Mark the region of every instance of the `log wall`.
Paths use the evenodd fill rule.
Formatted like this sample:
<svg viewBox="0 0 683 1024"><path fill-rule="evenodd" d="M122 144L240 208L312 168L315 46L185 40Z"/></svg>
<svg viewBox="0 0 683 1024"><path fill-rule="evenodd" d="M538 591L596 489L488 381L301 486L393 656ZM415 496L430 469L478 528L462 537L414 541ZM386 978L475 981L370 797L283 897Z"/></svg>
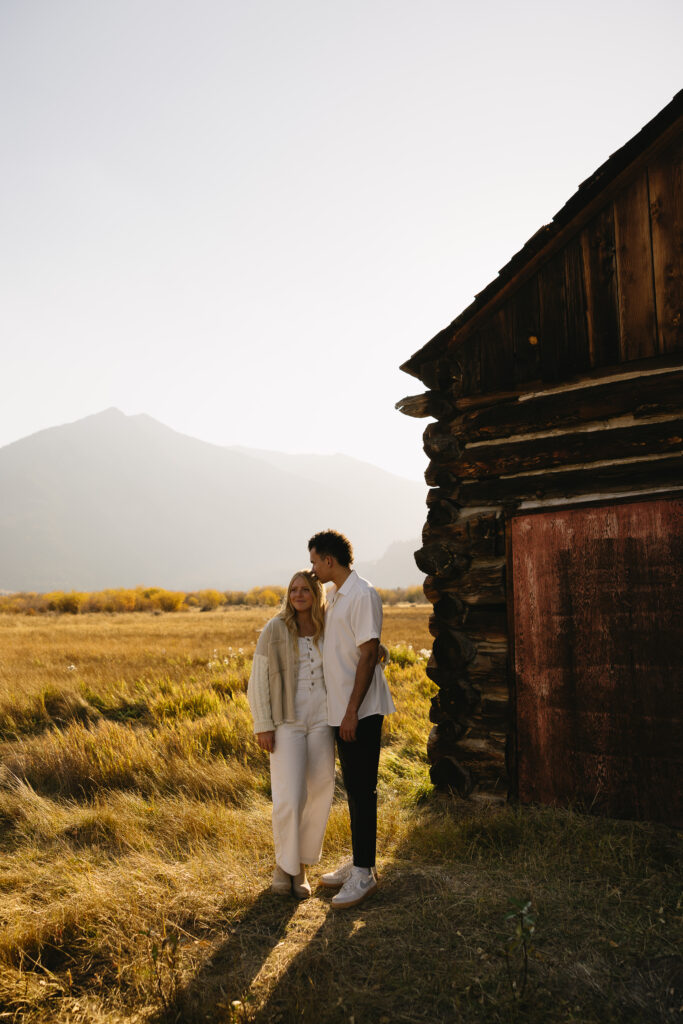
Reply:
<svg viewBox="0 0 683 1024"><path fill-rule="evenodd" d="M425 593L435 606L429 627L435 639L427 674L440 686L431 708L432 731L428 747L433 782L467 796L474 791L504 795L517 788L512 747L514 731L514 684L510 677L507 533L510 516L518 510L607 500L683 489L683 358L680 364L586 380L546 391L493 396L473 410L469 403L455 403L452 417L425 429L425 448L430 456L428 513L423 532L423 546L416 554L417 565L427 574Z"/></svg>

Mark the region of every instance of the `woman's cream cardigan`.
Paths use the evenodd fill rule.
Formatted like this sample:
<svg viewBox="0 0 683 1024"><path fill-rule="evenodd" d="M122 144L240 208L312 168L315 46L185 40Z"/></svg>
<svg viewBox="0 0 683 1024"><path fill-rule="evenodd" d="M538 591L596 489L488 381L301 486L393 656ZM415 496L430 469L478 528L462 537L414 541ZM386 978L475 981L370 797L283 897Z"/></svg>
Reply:
<svg viewBox="0 0 683 1024"><path fill-rule="evenodd" d="M262 631L257 642L247 691L247 695L254 721L254 733L271 731L284 722L296 721L295 698L298 675L298 647L281 616L277 616L268 622Z"/></svg>

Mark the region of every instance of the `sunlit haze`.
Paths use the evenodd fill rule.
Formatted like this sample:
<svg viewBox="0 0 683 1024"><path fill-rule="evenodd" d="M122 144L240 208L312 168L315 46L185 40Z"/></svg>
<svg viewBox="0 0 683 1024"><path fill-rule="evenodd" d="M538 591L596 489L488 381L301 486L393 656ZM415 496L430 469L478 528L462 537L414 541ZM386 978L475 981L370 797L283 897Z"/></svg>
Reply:
<svg viewBox="0 0 683 1024"><path fill-rule="evenodd" d="M427 463L420 446L423 423L398 414L393 403L423 387L398 369L400 364L457 315L588 175L660 110L680 87L683 5L672 0L578 0L572 3L375 0L115 0L4 0L0 7L0 327L2 342L0 446L39 430L114 406L127 413L147 413L175 429L213 443L300 452L342 452L419 480Z"/></svg>

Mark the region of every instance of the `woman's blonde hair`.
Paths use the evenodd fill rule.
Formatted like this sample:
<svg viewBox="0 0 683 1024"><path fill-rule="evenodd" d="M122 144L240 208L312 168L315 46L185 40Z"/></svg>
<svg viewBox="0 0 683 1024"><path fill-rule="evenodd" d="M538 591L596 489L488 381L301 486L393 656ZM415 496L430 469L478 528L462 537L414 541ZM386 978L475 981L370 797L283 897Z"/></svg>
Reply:
<svg viewBox="0 0 683 1024"><path fill-rule="evenodd" d="M304 579L313 596L313 604L311 608L311 613L315 631L312 638L316 644L323 634L324 630L325 600L325 594L323 586L317 578L310 570L305 569L296 572L292 577L288 585L280 616L284 621L290 633L296 642L298 637L296 614L290 600L290 593L295 580L300 578Z"/></svg>

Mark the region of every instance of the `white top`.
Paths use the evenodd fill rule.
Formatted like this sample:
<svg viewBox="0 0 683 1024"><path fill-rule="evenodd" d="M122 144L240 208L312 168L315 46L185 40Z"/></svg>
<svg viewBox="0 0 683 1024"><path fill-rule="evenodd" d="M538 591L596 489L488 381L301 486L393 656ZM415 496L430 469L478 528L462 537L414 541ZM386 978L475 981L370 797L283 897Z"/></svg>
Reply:
<svg viewBox="0 0 683 1024"><path fill-rule="evenodd" d="M333 726L340 725L346 711L355 681L356 668L360 658L358 647L369 640L380 638L382 623L382 600L371 584L353 572L339 589L333 586L327 593L327 604L323 661L328 704L328 723ZM396 710L382 669L379 663L375 668L373 679L358 712L359 719L375 714L388 715Z"/></svg>
<svg viewBox="0 0 683 1024"><path fill-rule="evenodd" d="M312 637L298 637L298 643L299 655L297 684L299 688L303 687L307 688L323 683L323 658L319 648L323 645L320 639L317 646Z"/></svg>

